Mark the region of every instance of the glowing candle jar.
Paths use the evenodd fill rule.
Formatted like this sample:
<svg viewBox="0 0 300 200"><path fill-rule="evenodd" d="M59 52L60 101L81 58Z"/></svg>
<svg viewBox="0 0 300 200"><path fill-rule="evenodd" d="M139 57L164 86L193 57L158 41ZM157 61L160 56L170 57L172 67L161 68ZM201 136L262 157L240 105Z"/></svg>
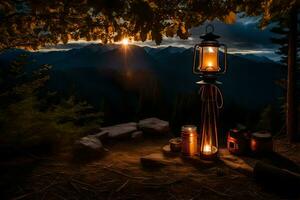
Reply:
<svg viewBox="0 0 300 200"><path fill-rule="evenodd" d="M186 126L182 126L181 132L182 144L182 154L188 156L193 156L197 154L198 152L198 147L197 149L198 143L197 127L193 125L184 125Z"/></svg>
<svg viewBox="0 0 300 200"><path fill-rule="evenodd" d="M200 146L200 157L204 159L212 159L216 158L218 151L218 150L217 146L215 146L211 144L205 144L202 146Z"/></svg>

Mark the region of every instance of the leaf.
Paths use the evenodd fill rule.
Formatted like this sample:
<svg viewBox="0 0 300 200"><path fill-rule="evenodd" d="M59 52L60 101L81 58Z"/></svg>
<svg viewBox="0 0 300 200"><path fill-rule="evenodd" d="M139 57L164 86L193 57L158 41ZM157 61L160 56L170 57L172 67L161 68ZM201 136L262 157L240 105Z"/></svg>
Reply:
<svg viewBox="0 0 300 200"><path fill-rule="evenodd" d="M188 32L183 24L181 24L178 29L177 31L177 35L178 35L180 39L188 39L189 35L189 32Z"/></svg>
<svg viewBox="0 0 300 200"><path fill-rule="evenodd" d="M169 26L168 28L167 26L165 33L166 31L166 36L169 37L173 37L175 35L176 31L175 26Z"/></svg>
<svg viewBox="0 0 300 200"><path fill-rule="evenodd" d="M236 19L236 14L235 13L231 11L226 17L225 15L224 22L227 24L231 24L235 23Z"/></svg>

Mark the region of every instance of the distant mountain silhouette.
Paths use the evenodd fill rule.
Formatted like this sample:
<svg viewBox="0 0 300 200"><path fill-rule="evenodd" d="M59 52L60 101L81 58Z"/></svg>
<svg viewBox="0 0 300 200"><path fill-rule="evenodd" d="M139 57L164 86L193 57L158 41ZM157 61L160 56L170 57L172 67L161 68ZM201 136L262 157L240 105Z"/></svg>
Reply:
<svg viewBox="0 0 300 200"><path fill-rule="evenodd" d="M274 63L274 61L264 56L259 56L252 54L236 54L234 55L249 59L250 60L257 62L266 63Z"/></svg>
<svg viewBox="0 0 300 200"><path fill-rule="evenodd" d="M35 60L34 66L38 66L38 64L49 64L54 65L51 74L51 87L64 93L75 91L77 95L87 100L95 106L99 106L104 99L111 104L116 109L121 109L124 97L128 97L127 101L134 107L138 100L143 93L143 98L163 98L165 102L171 104L178 94L187 93L197 93L198 87L195 83L200 78L192 73L192 49L176 48L177 47L158 48L142 47L131 45L125 50L124 47L117 45L102 45L92 44L79 49L74 49L67 51L45 52L28 52L21 50L10 50L0 54L0 62L6 64L20 54L27 53L30 59ZM229 66L228 73L220 77L225 98L225 102L238 104L252 108L262 107L268 104L276 102L281 94L280 88L275 85L275 81L284 76L281 65L267 58L254 55L228 55L228 62Z"/></svg>

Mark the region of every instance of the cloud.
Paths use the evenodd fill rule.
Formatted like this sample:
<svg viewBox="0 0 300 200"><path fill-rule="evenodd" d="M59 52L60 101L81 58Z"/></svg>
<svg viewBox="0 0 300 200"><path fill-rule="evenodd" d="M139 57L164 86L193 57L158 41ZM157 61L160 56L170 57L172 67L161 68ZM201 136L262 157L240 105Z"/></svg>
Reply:
<svg viewBox="0 0 300 200"><path fill-rule="evenodd" d="M271 43L270 38L274 37L274 33L270 32L271 27L267 27L266 29L262 30L258 28L259 18L255 17L245 17L243 18L238 18L236 23L232 24L225 24L217 20L211 22L215 29L214 33L222 37L218 40L222 43L228 44L227 45L230 53L248 53L259 54L267 56L272 59L278 60L278 56L275 54L275 50L279 47ZM205 28L208 23L206 23L201 26L194 28L190 29L191 36L187 40L183 40L178 37L169 38L165 37L161 45L157 46L154 41L138 42L132 43L141 46L160 47L174 46L188 48L193 47L197 43L201 42L199 36L205 33ZM99 43L100 41L87 42L82 40L83 41L72 42L66 45L62 44L55 46L51 46L47 47L42 51L61 50L66 50L74 48L79 48L87 45L93 43Z"/></svg>
<svg viewBox="0 0 300 200"><path fill-rule="evenodd" d="M225 24L221 22L216 20L210 23L210 24L214 25L215 30L214 33L222 37L218 40L223 43L227 44L229 53L255 54L266 56L274 60L279 60L278 55L275 54L275 50L279 47L271 42L270 38L275 36L270 30L272 25L263 30L258 27L259 18L255 17L246 17L244 18L239 18L236 23L232 24ZM164 38L162 45L165 46L177 46L189 48L194 46L197 43L201 43L200 35L205 34L205 28L208 23L206 23L201 26L194 28L190 30L191 36L188 40L182 40L178 37L170 38ZM150 43L150 46L156 45L154 43Z"/></svg>
<svg viewBox="0 0 300 200"><path fill-rule="evenodd" d="M101 42L99 41L94 41L88 42L84 40L81 40L77 41L72 41L66 44L60 43L56 45L48 45L37 51L47 52L52 51L64 51L72 49L76 49L81 48L88 45L93 44L98 44Z"/></svg>

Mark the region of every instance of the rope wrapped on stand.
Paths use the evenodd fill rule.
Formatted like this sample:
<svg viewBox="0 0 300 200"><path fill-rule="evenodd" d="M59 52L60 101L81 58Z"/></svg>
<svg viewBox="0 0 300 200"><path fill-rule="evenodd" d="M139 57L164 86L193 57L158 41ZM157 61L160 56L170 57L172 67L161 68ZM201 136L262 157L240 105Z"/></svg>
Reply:
<svg viewBox="0 0 300 200"><path fill-rule="evenodd" d="M200 88L199 92L201 99L201 113L200 136L200 156L211 155L217 154L218 150L218 123L219 111L223 106L223 98L222 94L220 90L216 85L211 83L206 83L208 84L203 84Z"/></svg>

